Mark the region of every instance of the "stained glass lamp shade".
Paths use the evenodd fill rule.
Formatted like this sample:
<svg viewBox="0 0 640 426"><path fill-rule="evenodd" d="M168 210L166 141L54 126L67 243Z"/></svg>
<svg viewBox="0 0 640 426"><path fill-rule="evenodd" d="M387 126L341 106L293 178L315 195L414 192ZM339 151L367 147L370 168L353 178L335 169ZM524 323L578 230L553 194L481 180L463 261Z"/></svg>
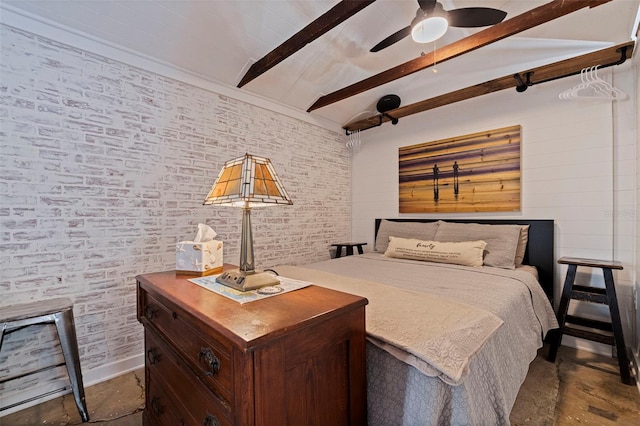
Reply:
<svg viewBox="0 0 640 426"><path fill-rule="evenodd" d="M239 270L225 272L216 278L217 282L242 291L246 291L278 283L279 281L271 274L255 270L253 244L250 215L250 208L282 204L289 205L293 204L276 173L269 159L246 154L244 156L228 161L224 165L205 200L204 205L214 204L243 208L243 214Z"/></svg>

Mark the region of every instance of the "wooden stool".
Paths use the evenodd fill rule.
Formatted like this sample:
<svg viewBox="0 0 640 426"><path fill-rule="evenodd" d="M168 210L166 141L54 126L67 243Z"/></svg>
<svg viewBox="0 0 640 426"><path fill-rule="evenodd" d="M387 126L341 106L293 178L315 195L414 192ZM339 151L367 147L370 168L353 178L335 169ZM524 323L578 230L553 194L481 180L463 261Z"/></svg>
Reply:
<svg viewBox="0 0 640 426"><path fill-rule="evenodd" d="M342 257L342 248L346 246L346 255L348 256L354 254L353 247L357 247L359 254L363 254L363 245L367 245L367 243L359 243L350 242L346 243L342 243L332 244L330 245L336 247L336 258Z"/></svg>
<svg viewBox="0 0 640 426"><path fill-rule="evenodd" d="M562 339L562 335L566 334L616 346L621 379L624 384L634 385L630 372L629 360L623 334L613 277L612 269L623 270L621 262L579 258L563 257L557 263L569 265L558 310L558 318L559 328L551 341L547 361L555 362L557 351ZM571 299L608 305L611 318L611 323L583 318L567 314L569 303ZM605 288L578 285L574 284L578 266L583 266L603 269ZM567 325L565 323L577 325L606 332L589 331Z"/></svg>
<svg viewBox="0 0 640 426"><path fill-rule="evenodd" d="M73 305L71 300L67 298L57 298L49 300L2 307L0 311L0 320L2 324L2 330L0 336L0 351L2 347L4 335L25 327L38 324L54 323L56 328L65 362L57 365L45 367L14 377L5 378L2 383L42 371L54 367L65 365L67 370L77 407L83 422L89 421L89 417L85 399L73 313ZM28 402L59 391L63 388L4 407L3 410Z"/></svg>

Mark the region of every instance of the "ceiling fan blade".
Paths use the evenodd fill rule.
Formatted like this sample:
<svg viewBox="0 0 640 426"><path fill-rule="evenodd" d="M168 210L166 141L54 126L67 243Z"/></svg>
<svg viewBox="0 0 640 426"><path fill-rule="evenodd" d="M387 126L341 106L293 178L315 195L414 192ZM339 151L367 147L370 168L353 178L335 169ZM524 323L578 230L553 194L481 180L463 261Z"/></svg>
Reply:
<svg viewBox="0 0 640 426"><path fill-rule="evenodd" d="M380 42L370 49L370 52L377 52L401 40L411 34L411 28L412 27L408 26L404 28L389 36Z"/></svg>
<svg viewBox="0 0 640 426"><path fill-rule="evenodd" d="M505 11L491 8L479 7L469 7L450 10L447 12L448 16L449 25L456 27L480 27L493 25L503 21L507 14Z"/></svg>
<svg viewBox="0 0 640 426"><path fill-rule="evenodd" d="M435 6L437 2L436 0L418 0L418 3L420 7L425 13L429 13L432 11Z"/></svg>

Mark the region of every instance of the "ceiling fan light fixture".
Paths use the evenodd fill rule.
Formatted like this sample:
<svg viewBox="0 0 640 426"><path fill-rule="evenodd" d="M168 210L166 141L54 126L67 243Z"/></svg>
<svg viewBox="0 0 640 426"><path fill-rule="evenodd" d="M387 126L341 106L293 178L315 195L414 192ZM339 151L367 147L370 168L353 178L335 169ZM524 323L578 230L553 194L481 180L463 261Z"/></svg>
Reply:
<svg viewBox="0 0 640 426"><path fill-rule="evenodd" d="M442 37L446 32L448 28L448 22L446 18L442 16L430 16L428 17L416 17L412 23L411 28L411 35L413 40L418 43L427 43L432 42Z"/></svg>

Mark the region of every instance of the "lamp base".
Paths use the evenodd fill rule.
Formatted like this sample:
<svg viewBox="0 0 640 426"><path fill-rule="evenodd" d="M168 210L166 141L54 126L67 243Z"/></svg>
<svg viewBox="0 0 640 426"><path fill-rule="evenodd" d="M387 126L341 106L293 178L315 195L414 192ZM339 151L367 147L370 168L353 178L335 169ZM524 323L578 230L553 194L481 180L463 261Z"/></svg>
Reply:
<svg viewBox="0 0 640 426"><path fill-rule="evenodd" d="M267 286L278 285L280 282L274 275L267 272L257 271L250 273L248 273L238 270L226 271L216 277L216 282L218 283L237 290L243 292L252 290Z"/></svg>

